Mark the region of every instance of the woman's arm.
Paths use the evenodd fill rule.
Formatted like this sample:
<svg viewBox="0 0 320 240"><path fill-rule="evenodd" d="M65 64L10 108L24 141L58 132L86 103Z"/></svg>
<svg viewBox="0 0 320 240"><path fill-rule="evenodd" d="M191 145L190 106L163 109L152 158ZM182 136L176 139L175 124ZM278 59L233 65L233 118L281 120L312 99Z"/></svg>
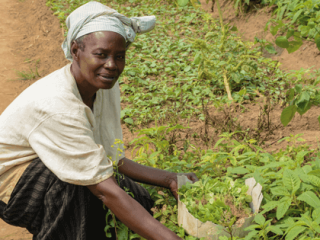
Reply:
<svg viewBox="0 0 320 240"><path fill-rule="evenodd" d="M95 185L87 186L92 193L96 196L115 214L118 219L132 230L137 233L141 236L149 240L182 240L178 236L163 225L155 219L136 201L132 198L123 190L119 187L114 177L112 177L104 181Z"/></svg>
<svg viewBox="0 0 320 240"><path fill-rule="evenodd" d="M158 186L169 188L170 184L172 181L176 181L177 177L177 175L178 174L167 171L142 165L131 160L126 158L124 158L120 160L118 164L118 168L119 172L138 182L145 183L153 185Z"/></svg>
<svg viewBox="0 0 320 240"><path fill-rule="evenodd" d="M138 182L169 188L176 199L178 196L176 192L177 190L177 173L173 173L168 171L158 169L150 167L144 166L126 158L122 158L118 164L118 168L119 172ZM198 181L198 179L194 173L184 173L192 182Z"/></svg>

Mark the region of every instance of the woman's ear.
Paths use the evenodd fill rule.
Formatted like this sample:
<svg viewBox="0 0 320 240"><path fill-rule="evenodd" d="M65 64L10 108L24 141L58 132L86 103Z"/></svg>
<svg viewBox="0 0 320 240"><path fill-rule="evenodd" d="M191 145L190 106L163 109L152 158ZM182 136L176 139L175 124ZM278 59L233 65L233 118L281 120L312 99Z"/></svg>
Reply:
<svg viewBox="0 0 320 240"><path fill-rule="evenodd" d="M80 49L76 41L73 41L71 45L71 49L70 50L73 60L77 61L78 59L79 51Z"/></svg>

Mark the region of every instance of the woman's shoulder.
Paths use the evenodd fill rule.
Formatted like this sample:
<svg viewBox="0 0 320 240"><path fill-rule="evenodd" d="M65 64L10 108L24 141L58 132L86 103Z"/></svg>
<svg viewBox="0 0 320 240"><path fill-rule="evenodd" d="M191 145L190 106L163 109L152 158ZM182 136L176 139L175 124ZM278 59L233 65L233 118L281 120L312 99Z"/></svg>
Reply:
<svg viewBox="0 0 320 240"><path fill-rule="evenodd" d="M69 64L59 69L40 79L34 83L23 92L29 93L36 93L37 96L40 96L50 94L50 95L55 94L64 94L69 91L71 94L76 86L75 81L71 74L70 73L70 66Z"/></svg>
<svg viewBox="0 0 320 240"><path fill-rule="evenodd" d="M70 113L76 114L81 109L82 102L77 93L76 85L65 73L65 69L67 66L58 70L39 80L33 84L21 93L8 107L3 114L9 113L12 114L22 114L26 111L31 114L36 114L49 115L61 112Z"/></svg>

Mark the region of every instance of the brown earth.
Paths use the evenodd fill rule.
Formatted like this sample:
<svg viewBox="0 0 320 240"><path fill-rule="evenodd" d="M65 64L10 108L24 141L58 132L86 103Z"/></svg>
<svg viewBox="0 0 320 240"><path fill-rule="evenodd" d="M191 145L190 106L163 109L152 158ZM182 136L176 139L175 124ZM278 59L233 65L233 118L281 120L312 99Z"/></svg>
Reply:
<svg viewBox="0 0 320 240"><path fill-rule="evenodd" d="M1 87L0 92L0 113L26 88L39 78L37 76L32 80L22 80L17 75L17 71L25 71L30 72L31 69L36 76L36 72L42 77L63 66L67 63L60 47L63 40L63 33L60 27L59 21L45 5L45 0L27 0L23 1L13 0L1 0L0 8L1 12L0 19L0 43L1 45L0 52L3 57L0 60L0 83ZM278 127L268 141L269 146L268 150L276 150L286 146L286 143L277 144L276 140L291 134L303 133L307 143L316 147L318 142L317 136L319 133L319 124L317 120L319 108L314 107L302 117L297 115L287 128ZM253 40L254 36L264 36L262 29L270 16L270 8L260 9L246 16L241 16L234 19L234 11L230 5L222 1L225 21L231 21L235 23L245 40ZM306 42L302 48L289 56L286 50L272 58L281 61L283 69L293 69L308 68L314 65L317 69L320 68L319 53L314 44ZM232 116L236 116L244 127L251 127L257 124L259 114L260 104L263 100L259 100L254 104L244 105L245 111L232 111ZM25 229L9 226L0 220L0 239L6 240L31 239L33 238ZM201 134L204 130L204 123L195 119L190 124L192 130ZM271 112L271 116L275 125L279 125L279 117L281 113L281 108L278 106ZM132 134L124 124L123 126L124 137L126 145L138 134ZM213 107L208 110L212 116L221 116ZM213 140L219 138L213 128L209 133ZM265 36L270 41L274 38L268 32ZM130 147L126 151L127 157L131 156ZM205 9L210 10L210 5L203 4ZM215 11L212 16L217 17L217 13Z"/></svg>
<svg viewBox="0 0 320 240"><path fill-rule="evenodd" d="M9 0L1 0L0 9L0 35L1 33L0 42L1 46L0 51L2 57L0 60L0 83L1 87L0 92L0 113L26 88L32 84L35 80L21 80L17 75L17 70L30 72L30 68L34 72L38 71L39 75L42 77L63 66L67 63L60 47L63 40L63 34L58 20L46 6L44 0L29 0L25 1ZM1 219L0 224L0 239L13 240L28 239L32 239L32 235L25 229L15 227L5 224Z"/></svg>

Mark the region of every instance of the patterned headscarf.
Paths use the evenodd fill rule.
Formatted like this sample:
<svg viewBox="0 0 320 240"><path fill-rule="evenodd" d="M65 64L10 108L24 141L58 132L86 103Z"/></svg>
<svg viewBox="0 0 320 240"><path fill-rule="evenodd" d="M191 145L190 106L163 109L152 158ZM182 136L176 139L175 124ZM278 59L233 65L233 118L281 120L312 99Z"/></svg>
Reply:
<svg viewBox="0 0 320 240"><path fill-rule="evenodd" d="M114 10L98 2L93 1L83 5L75 10L70 14L66 20L66 24L68 29L68 34L61 47L63 50L67 59L72 61L72 56L70 51L72 42L80 37L90 33L101 31L110 31L115 32L121 35L125 38L127 47L133 42L137 33L144 33L150 31L154 28L156 20L155 16L136 17L128 18Z"/></svg>

